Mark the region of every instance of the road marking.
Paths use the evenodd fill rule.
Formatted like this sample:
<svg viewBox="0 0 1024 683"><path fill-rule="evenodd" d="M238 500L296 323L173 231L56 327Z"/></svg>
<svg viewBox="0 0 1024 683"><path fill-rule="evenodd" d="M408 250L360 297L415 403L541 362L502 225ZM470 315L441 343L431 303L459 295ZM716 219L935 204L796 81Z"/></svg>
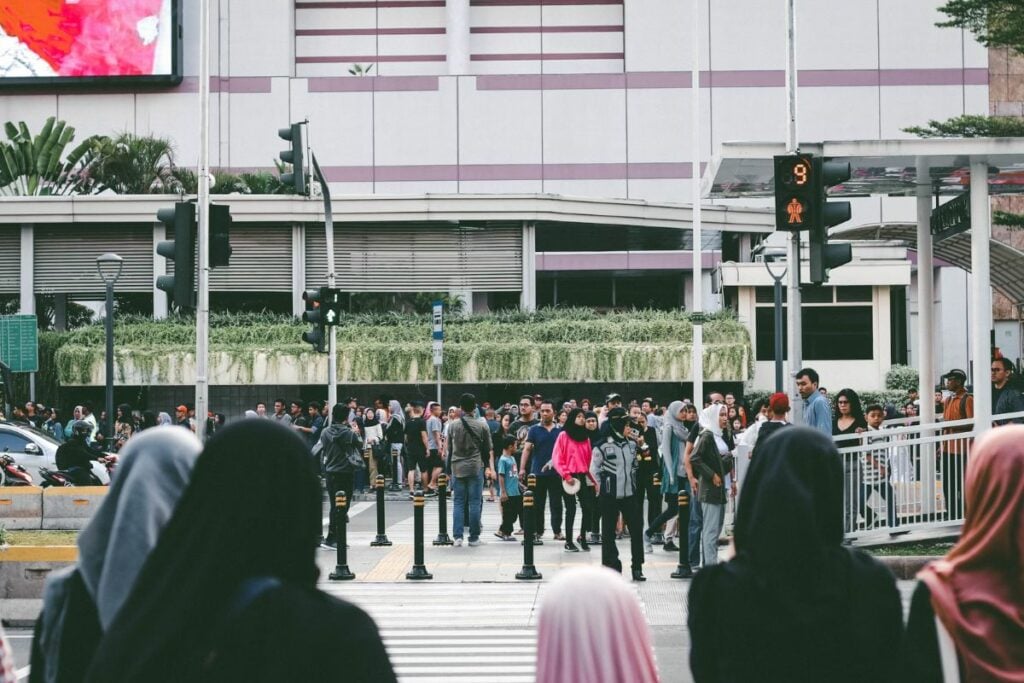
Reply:
<svg viewBox="0 0 1024 683"><path fill-rule="evenodd" d="M380 632L399 683L450 683L454 680L486 680L490 683L526 683L534 679L536 652L536 631L532 628L488 628L470 629L458 626L450 629L440 628L384 628Z"/></svg>
<svg viewBox="0 0 1024 683"><path fill-rule="evenodd" d="M22 668L15 671L16 680L21 680L25 678L29 675L31 668L30 666L26 666Z"/></svg>
<svg viewBox="0 0 1024 683"><path fill-rule="evenodd" d="M394 546L371 570L356 579L366 582L374 582L403 581L407 572L411 569L413 558L413 545L400 544Z"/></svg>
<svg viewBox="0 0 1024 683"><path fill-rule="evenodd" d="M357 515L376 504L372 502L358 502L349 510L349 518ZM322 524L324 525L329 524L330 518L328 517L322 517Z"/></svg>

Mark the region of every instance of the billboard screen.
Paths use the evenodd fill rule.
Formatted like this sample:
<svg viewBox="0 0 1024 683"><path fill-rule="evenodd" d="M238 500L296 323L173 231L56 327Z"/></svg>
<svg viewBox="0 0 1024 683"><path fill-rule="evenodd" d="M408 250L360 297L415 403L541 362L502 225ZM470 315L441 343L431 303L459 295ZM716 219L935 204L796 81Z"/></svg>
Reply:
<svg viewBox="0 0 1024 683"><path fill-rule="evenodd" d="M120 84L178 84L181 80L179 0L0 0L0 88L7 86L115 85Z"/></svg>

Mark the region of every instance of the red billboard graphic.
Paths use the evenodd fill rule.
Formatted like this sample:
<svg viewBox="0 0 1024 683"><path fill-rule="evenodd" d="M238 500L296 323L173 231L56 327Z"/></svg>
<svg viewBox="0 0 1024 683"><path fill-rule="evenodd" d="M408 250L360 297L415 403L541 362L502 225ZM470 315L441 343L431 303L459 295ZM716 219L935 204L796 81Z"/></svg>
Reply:
<svg viewBox="0 0 1024 683"><path fill-rule="evenodd" d="M173 76L176 69L176 36L173 0L0 0L0 79L79 79L131 77Z"/></svg>

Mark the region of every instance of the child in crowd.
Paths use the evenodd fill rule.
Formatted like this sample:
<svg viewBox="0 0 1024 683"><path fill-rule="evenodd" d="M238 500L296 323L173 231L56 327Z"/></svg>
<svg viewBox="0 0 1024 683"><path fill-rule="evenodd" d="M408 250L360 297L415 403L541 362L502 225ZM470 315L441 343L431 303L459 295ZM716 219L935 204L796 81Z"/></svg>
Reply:
<svg viewBox="0 0 1024 683"><path fill-rule="evenodd" d="M502 512L502 523L499 531L495 535L503 541L512 541L516 540L513 535L514 526L522 511L522 494L520 489L518 468L515 457L516 440L514 436L508 435L502 439L502 454L497 465L497 474Z"/></svg>

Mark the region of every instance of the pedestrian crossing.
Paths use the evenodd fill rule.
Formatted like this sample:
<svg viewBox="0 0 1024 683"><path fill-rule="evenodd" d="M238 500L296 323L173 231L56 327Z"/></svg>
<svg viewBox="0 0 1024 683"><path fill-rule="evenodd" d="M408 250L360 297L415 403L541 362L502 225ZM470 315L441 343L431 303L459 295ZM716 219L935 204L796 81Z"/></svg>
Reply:
<svg viewBox="0 0 1024 683"><path fill-rule="evenodd" d="M493 534L501 524L501 512L498 503L488 502L485 498L481 512L481 536L494 541ZM401 521L386 526L386 534L393 544L412 544L414 540L414 517L410 515ZM424 510L424 536L428 546L437 535L439 527L437 500L428 497ZM349 544L368 544L376 535L376 531L356 531L348 530ZM453 520L452 500L447 499L447 532L451 536ZM464 531L464 539L468 540L469 530L467 525ZM373 510L369 510L364 514L374 514Z"/></svg>
<svg viewBox="0 0 1024 683"><path fill-rule="evenodd" d="M450 583L424 584L395 584L323 583L321 589L355 604L365 610L376 622L400 683L450 683L461 681L487 681L491 683L527 683L534 679L536 647L536 614L543 585L514 583L474 584Z"/></svg>

